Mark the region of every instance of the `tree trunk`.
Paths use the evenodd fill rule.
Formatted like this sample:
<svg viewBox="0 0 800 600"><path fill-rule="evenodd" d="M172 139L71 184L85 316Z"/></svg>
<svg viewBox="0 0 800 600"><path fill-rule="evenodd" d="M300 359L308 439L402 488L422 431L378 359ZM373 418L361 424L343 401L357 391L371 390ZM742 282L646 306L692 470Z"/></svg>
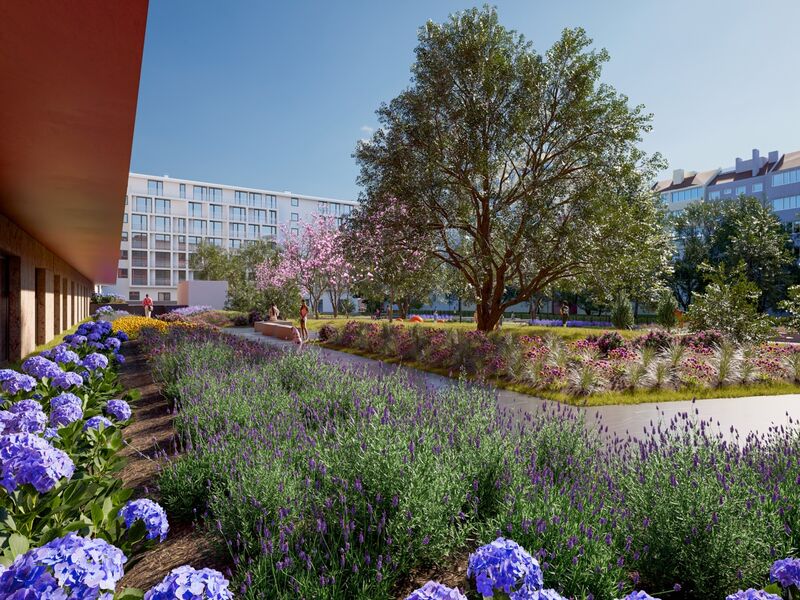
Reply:
<svg viewBox="0 0 800 600"><path fill-rule="evenodd" d="M488 332L492 331L498 322L502 313L499 303L490 304L482 302L477 305L477 329L481 331Z"/></svg>
<svg viewBox="0 0 800 600"><path fill-rule="evenodd" d="M459 323L463 322L462 307L462 300L460 296L458 298L458 307Z"/></svg>
<svg viewBox="0 0 800 600"><path fill-rule="evenodd" d="M389 304L387 314L389 322L393 322L393 312L394 300L394 296L393 291L390 295L389 300Z"/></svg>
<svg viewBox="0 0 800 600"><path fill-rule="evenodd" d="M315 319L319 319L319 298L314 296L313 294L309 293L310 298L313 304L313 308L314 316Z"/></svg>
<svg viewBox="0 0 800 600"><path fill-rule="evenodd" d="M328 291L332 306L333 315L334 319L338 317L338 292L335 293L334 290L328 290Z"/></svg>

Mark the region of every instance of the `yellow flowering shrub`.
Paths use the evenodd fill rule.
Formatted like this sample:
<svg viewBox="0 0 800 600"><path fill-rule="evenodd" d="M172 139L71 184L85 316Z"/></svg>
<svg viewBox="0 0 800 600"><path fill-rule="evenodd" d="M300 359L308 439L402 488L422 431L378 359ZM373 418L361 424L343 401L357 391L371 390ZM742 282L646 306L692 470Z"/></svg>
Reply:
<svg viewBox="0 0 800 600"><path fill-rule="evenodd" d="M171 324L156 319L139 316L132 315L120 317L114 320L112 324L114 331L122 331L127 334L130 339L136 339L141 329L147 327L156 329L161 332L166 332Z"/></svg>

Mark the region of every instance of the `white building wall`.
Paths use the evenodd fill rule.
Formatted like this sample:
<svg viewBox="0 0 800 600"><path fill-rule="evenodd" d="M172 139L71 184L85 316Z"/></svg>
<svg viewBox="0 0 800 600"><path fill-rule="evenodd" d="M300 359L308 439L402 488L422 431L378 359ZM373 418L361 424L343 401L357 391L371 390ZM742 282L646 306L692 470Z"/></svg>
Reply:
<svg viewBox="0 0 800 600"><path fill-rule="evenodd" d="M105 288L106 292L115 293L132 302L139 302L147 293L158 303L177 303L177 289L179 282L193 279L193 273L188 267L192 249L202 240L211 241L225 248L233 248L259 238L271 238L280 241L282 227L299 229L302 223L311 221L318 214L345 216L356 206L357 202L282 192L131 173L129 177L121 244L118 277L115 285ZM325 310L330 310L330 300L325 298Z"/></svg>

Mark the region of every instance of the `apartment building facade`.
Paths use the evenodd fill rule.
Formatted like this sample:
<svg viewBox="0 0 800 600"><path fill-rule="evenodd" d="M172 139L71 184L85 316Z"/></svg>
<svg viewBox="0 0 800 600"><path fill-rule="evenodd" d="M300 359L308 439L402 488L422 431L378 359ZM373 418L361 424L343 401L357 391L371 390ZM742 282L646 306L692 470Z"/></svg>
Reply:
<svg viewBox="0 0 800 600"><path fill-rule="evenodd" d="M156 303L175 304L177 300L177 287L180 282L194 279L194 273L189 267L192 254L202 242L233 250L259 239L272 239L280 241L282 235L298 234L303 223L311 222L317 215L330 215L340 219L347 216L358 203L351 201L189 180L129 173L116 284L106 288L133 303L140 302L147 293Z"/></svg>
<svg viewBox="0 0 800 600"><path fill-rule="evenodd" d="M736 158L734 167L719 168L701 172L674 170L672 178L658 182L653 187L671 212L679 212L694 202L735 198L743 195L756 197L767 204L794 235L800 233L800 151L782 154L775 150L763 156L758 149L753 149L749 159ZM800 235L795 242L800 243Z"/></svg>

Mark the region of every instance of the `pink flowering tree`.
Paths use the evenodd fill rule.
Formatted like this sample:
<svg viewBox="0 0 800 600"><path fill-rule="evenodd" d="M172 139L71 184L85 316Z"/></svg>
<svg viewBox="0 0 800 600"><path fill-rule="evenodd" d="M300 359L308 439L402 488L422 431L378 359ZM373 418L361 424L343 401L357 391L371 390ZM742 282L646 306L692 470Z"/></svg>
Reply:
<svg viewBox="0 0 800 600"><path fill-rule="evenodd" d="M351 267L344 255L342 235L338 228L334 217L318 215L312 221L300 224L299 234L292 234L286 227L282 228L283 240L281 257L275 262L264 262L256 269L256 280L259 288L281 287L290 282L296 283L303 294L308 295L315 318L319 316L319 301L327 290L332 303L334 316L338 316L338 304L341 297L349 288L351 280Z"/></svg>

